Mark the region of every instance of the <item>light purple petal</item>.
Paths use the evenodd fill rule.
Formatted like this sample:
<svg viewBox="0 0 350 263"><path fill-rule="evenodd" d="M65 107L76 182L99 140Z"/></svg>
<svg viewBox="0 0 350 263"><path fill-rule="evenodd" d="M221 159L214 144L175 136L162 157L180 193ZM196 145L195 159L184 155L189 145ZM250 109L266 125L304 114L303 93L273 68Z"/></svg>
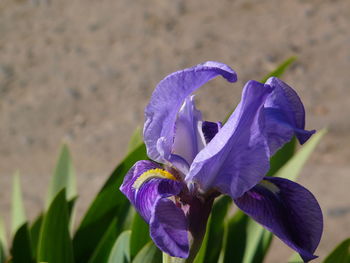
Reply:
<svg viewBox="0 0 350 263"><path fill-rule="evenodd" d="M294 135L296 136L301 144L305 143L315 131L308 131L304 130L305 126L305 112L304 107L299 97L295 91L285 83L279 79L274 77L272 77L267 80L266 84L270 85L273 89L273 92L267 98L264 106L265 110L266 130L269 141L269 145L271 153L271 156L281 147L287 142L291 140Z"/></svg>
<svg viewBox="0 0 350 263"><path fill-rule="evenodd" d="M202 119L201 113L196 108L194 102L194 96L190 96L186 98L184 103L178 113L175 125L175 129L174 140L172 148L172 155L174 154L184 159L189 167L193 160L197 154L205 145L205 140L201 129Z"/></svg>
<svg viewBox="0 0 350 263"><path fill-rule="evenodd" d="M150 233L153 240L158 247L165 252L173 256L180 257L187 257L189 252L189 244L187 231L188 227L188 223L184 213L181 209L176 206L174 202L167 198L180 194L183 187L182 183L178 181L169 179L165 179L165 177L155 176L145 177L145 180L140 182L136 180L145 174L144 173L154 169L162 169L159 165L150 161L139 161L132 167L125 177L122 185L120 189L126 196L134 206L136 210L150 226ZM172 219L166 219L165 213Z"/></svg>
<svg viewBox="0 0 350 263"><path fill-rule="evenodd" d="M198 88L218 75L222 76L231 82L235 82L237 79L236 73L226 65L218 62L206 62L197 66L173 73L168 76L159 83L153 93L150 101L145 110L144 140L147 148L148 156L155 161L162 162L170 158L171 151L174 140L175 124L177 115L186 98Z"/></svg>
<svg viewBox="0 0 350 263"><path fill-rule="evenodd" d="M323 223L322 212L316 199L307 189L296 183L286 179L280 178L266 177L262 182L246 193L241 197L234 200L238 207L255 220L277 236L284 242L300 254L304 261L308 261L317 258L313 254L317 247L321 238L323 227Z"/></svg>
<svg viewBox="0 0 350 263"><path fill-rule="evenodd" d="M249 81L244 88L241 102L226 123L209 143L196 157L193 162L186 180L189 183L193 182L197 183L202 190L206 191L211 188L216 188L221 192L229 195L233 198L239 197L246 191L250 189L258 183L264 176L269 168L269 151L264 132L264 123L263 106L267 97L272 90L270 86L254 81Z"/></svg>

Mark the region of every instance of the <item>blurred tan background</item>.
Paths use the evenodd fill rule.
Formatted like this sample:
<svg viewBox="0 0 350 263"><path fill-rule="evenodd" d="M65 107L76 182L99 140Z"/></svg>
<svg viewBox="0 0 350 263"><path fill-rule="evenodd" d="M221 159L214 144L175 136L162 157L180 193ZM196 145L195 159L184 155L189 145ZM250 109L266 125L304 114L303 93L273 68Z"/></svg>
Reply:
<svg viewBox="0 0 350 263"><path fill-rule="evenodd" d="M217 60L228 64L238 72L239 82L231 85L220 78L210 82L198 94L197 103L207 120L221 120L239 100L242 86L248 79L259 79L290 55L298 55L298 60L283 77L301 95L307 111L307 125L309 129L328 127L329 132L305 168L299 181L316 195L323 209L325 218L325 232L317 254L323 257L337 243L350 235L350 86L350 1L313 1L281 0L258 1L228 0L224 1L182 0L69 0L0 0L0 213L9 222L10 199L12 175L16 169L20 170L27 214L32 219L42 207L49 179L54 167L61 142L66 141L70 146L78 177L78 187L81 195L78 204L79 214L83 212L108 175L125 154L129 137L136 127L143 125L143 110L157 82L171 72L209 60ZM269 256L267 262L278 263L292 251L277 241L273 244L279 252Z"/></svg>

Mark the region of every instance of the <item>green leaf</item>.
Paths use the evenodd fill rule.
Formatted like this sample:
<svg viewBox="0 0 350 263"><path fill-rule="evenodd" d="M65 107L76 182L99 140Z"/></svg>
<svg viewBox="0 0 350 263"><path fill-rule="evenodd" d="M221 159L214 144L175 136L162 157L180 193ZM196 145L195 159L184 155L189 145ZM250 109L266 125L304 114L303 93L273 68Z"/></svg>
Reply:
<svg viewBox="0 0 350 263"><path fill-rule="evenodd" d="M301 263L305 262L303 260L297 252L294 252L288 261L288 263Z"/></svg>
<svg viewBox="0 0 350 263"><path fill-rule="evenodd" d="M323 262L324 263L349 263L350 261L350 238L348 238L340 243L325 259Z"/></svg>
<svg viewBox="0 0 350 263"><path fill-rule="evenodd" d="M131 152L137 148L141 145L143 144L143 142L142 131L140 127L137 127L131 137L128 146L128 152Z"/></svg>
<svg viewBox="0 0 350 263"><path fill-rule="evenodd" d="M25 211L24 208L20 180L19 173L18 171L14 174L13 179L12 200L12 205L11 224L11 234L14 235L19 227L23 225L26 221Z"/></svg>
<svg viewBox="0 0 350 263"><path fill-rule="evenodd" d="M214 202L212 210L211 215L208 222L205 236L201 247L193 263L214 263L218 262L218 260L222 246L224 234L224 223L225 219L229 206L232 202L231 198L227 196L223 196Z"/></svg>
<svg viewBox="0 0 350 263"><path fill-rule="evenodd" d="M52 201L56 196L62 189L66 189L67 199L68 200L75 198L77 194L76 185L76 178L74 169L70 154L67 145L63 144L61 148L60 153L55 169L53 177L51 178L51 182L49 188L46 204L47 208L50 205Z"/></svg>
<svg viewBox="0 0 350 263"><path fill-rule="evenodd" d="M96 247L114 218L121 216L125 217L126 216L130 206L129 202L124 195L120 192L119 188L123 180L125 175L135 162L143 159L147 159L145 145L142 144L132 152L128 154L126 158L121 162L109 178L91 205L84 217L74 237L73 243L76 262L87 262Z"/></svg>
<svg viewBox="0 0 350 263"><path fill-rule="evenodd" d="M130 261L130 242L131 232L130 230L126 230L120 234L118 238L114 244L108 259L108 263L129 263Z"/></svg>
<svg viewBox="0 0 350 263"><path fill-rule="evenodd" d="M35 262L34 259L32 252L30 233L28 229L28 227L27 223L26 223L21 226L18 229L14 236L13 242L11 250L12 258L12 262L14 263L18 263L29 262L27 263Z"/></svg>
<svg viewBox="0 0 350 263"><path fill-rule="evenodd" d="M161 263L162 261L162 254L158 248L156 247L152 241L150 241L143 247L132 262L135 263Z"/></svg>
<svg viewBox="0 0 350 263"><path fill-rule="evenodd" d="M286 144L279 150L275 154L270 160L270 169L267 175L265 176L272 176L282 167L291 159L295 152L296 148L296 139L294 136L293 138L290 142Z"/></svg>
<svg viewBox="0 0 350 263"><path fill-rule="evenodd" d="M138 213L135 213L135 214L132 225L132 231L130 241L130 255L131 259L133 259L139 251L143 248L146 243L150 241L149 228L147 223L140 217Z"/></svg>
<svg viewBox="0 0 350 263"><path fill-rule="evenodd" d="M6 256L7 246L6 235L5 226L2 217L0 217L0 263L1 263L5 262Z"/></svg>
<svg viewBox="0 0 350 263"><path fill-rule="evenodd" d="M53 200L47 212L44 217L42 224L39 240L38 253L38 261L54 263L74 263L74 258L73 254L72 243L69 234L69 224L68 205L66 199L66 194L64 189L62 189Z"/></svg>
<svg viewBox="0 0 350 263"><path fill-rule="evenodd" d="M252 263L263 262L264 258L271 243L272 239L272 234L263 228L252 220L242 212L238 211L228 222L226 228L225 237L223 263L235 262Z"/></svg>
<svg viewBox="0 0 350 263"><path fill-rule="evenodd" d="M42 226L43 218L43 213L36 218L34 222L31 226L30 229L31 241L33 252L33 256L36 257L37 255L39 239L41 226Z"/></svg>
<svg viewBox="0 0 350 263"><path fill-rule="evenodd" d="M248 217L247 224L247 240L244 258L243 263L262 263L271 244L273 234L266 230L260 225Z"/></svg>
<svg viewBox="0 0 350 263"><path fill-rule="evenodd" d="M296 180L303 167L310 156L326 132L326 130L322 130L320 131L319 131L310 138L301 148L282 168L278 170L274 176L279 177L285 178L293 181Z"/></svg>
<svg viewBox="0 0 350 263"><path fill-rule="evenodd" d="M107 262L109 255L114 244L120 232L120 227L118 230L118 219L114 218L106 232L105 232L93 254L88 262L90 263L94 263Z"/></svg>
<svg viewBox="0 0 350 263"><path fill-rule="evenodd" d="M261 81L263 83L265 83L266 82L268 78L273 77L279 77L283 75L283 74L286 70L296 59L294 56L287 59L279 65L278 65L276 69L275 69L271 72L266 75Z"/></svg>

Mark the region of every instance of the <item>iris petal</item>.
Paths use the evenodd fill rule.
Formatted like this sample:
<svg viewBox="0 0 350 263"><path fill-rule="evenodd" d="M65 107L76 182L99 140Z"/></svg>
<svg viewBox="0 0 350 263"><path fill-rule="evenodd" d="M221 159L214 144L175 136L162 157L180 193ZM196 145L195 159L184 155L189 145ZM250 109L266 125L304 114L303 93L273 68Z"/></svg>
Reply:
<svg viewBox="0 0 350 263"><path fill-rule="evenodd" d="M183 185L181 182L171 179L173 177L166 171L162 170L158 164L150 161L139 161L132 167L125 177L122 185L120 189L127 197L134 206L137 211L150 226L150 233L153 240L158 247L162 250L173 256L180 257L187 257L189 252L189 244L187 231L188 227L188 223L184 212L179 208L168 198L177 195L181 192ZM166 219L165 213L172 219Z"/></svg>
<svg viewBox="0 0 350 263"><path fill-rule="evenodd" d="M272 90L270 86L254 81L249 81L244 88L241 102L224 126L223 126L209 143L196 157L193 162L186 180L188 182L196 182L204 192L211 188L216 188L221 192L229 195L233 198L239 197L246 191L250 189L258 183L264 176L269 168L269 151L267 142L264 131L264 117L262 109L266 99Z"/></svg>
<svg viewBox="0 0 350 263"><path fill-rule="evenodd" d="M296 183L286 179L280 178L266 177L262 182L246 193L241 197L234 200L237 206L247 214L270 231L276 235L284 242L300 254L304 261L308 261L317 257L313 255L319 243L322 233L323 225L322 212L316 199L307 189Z"/></svg>
<svg viewBox="0 0 350 263"><path fill-rule="evenodd" d="M270 152L271 156L281 147L287 142L291 140L294 135L296 136L301 144L305 143L315 131L309 131L305 130L305 112L304 107L299 97L295 91L285 83L278 78L272 77L267 80L266 84L270 85L273 89L273 92L267 98L264 106L266 125L266 130L269 142Z"/></svg>
<svg viewBox="0 0 350 263"><path fill-rule="evenodd" d="M177 115L186 98L198 88L210 80L219 75L223 76L227 80L234 83L237 79L236 73L226 65L221 63L209 61L191 68L176 72L169 75L158 84L152 95L150 103L146 107L145 112L144 139L147 149L148 156L155 161L162 162L169 160L174 139L175 125Z"/></svg>

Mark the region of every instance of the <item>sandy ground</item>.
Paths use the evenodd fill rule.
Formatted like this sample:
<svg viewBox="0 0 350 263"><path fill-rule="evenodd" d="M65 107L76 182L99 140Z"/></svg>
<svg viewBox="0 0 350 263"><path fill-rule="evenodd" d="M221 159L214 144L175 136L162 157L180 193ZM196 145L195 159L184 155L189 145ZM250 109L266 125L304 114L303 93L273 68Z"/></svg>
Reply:
<svg viewBox="0 0 350 263"><path fill-rule="evenodd" d="M220 120L239 100L242 85L249 79L259 79L287 57L297 55L299 59L283 78L298 91L306 106L308 129L328 127L329 133L303 171L300 181L316 195L323 209L325 218L325 232L317 253L322 257L338 242L350 235L350 200L349 196L350 176L350 118L350 73L350 1L305 1L287 0L254 1L152 0L145 1L113 0L30 0L0 0L0 213L9 221L11 177L16 169L21 171L26 209L29 218L33 218L42 207L49 177L52 172L62 139L70 146L78 176L80 197L78 208L80 215L108 175L125 153L129 136L136 127L143 125L143 110L157 82L173 71L209 60L215 60L227 63L238 72L239 82L232 85L220 79L212 81L199 92L197 97L198 105L208 120ZM280 253L270 255L266 262L278 263L292 252L277 240L275 247Z"/></svg>

